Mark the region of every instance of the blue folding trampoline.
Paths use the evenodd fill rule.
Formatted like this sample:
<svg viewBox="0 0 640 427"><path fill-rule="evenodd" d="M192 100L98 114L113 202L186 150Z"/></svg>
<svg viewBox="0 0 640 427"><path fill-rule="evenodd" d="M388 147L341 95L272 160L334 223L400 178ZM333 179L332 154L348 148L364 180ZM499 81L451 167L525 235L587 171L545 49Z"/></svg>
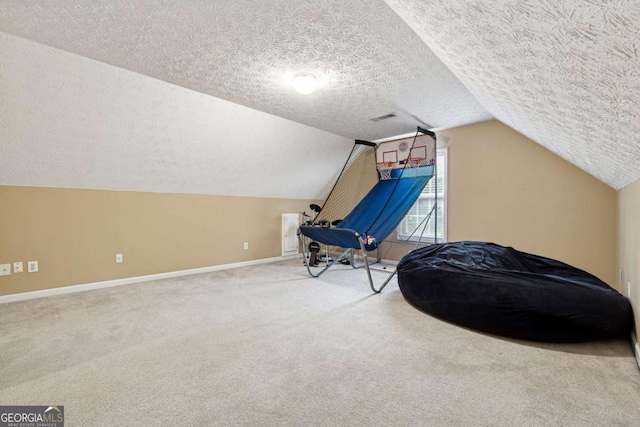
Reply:
<svg viewBox="0 0 640 427"><path fill-rule="evenodd" d="M395 274L395 269L380 287L376 288L372 279L367 253L377 249L380 243L392 233L418 199L424 188L436 173L436 138L433 132L419 128L409 150L406 146L404 156L384 160L376 145L370 142L357 140L347 162L322 208L317 213L314 219L299 227L298 235L309 274L314 277L318 277L334 265L351 255L351 267L358 268L353 261L353 252L357 250L361 251L365 263L359 267L365 267L372 292L379 293ZM310 267L304 238L328 245L340 247L345 250L318 273L314 274ZM357 166L374 173L377 180L366 194L358 201L352 190L353 185L347 182L349 175ZM339 216L339 208L331 209L341 194L347 204L355 205L343 218L331 216ZM367 155L375 160L375 164L367 164ZM351 177L357 184L361 179Z"/></svg>

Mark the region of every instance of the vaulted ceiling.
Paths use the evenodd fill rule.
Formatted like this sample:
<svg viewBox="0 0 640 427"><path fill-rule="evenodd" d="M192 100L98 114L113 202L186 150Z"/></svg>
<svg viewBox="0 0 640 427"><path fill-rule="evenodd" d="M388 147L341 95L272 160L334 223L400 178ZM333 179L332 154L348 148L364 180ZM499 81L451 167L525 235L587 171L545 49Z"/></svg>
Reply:
<svg viewBox="0 0 640 427"><path fill-rule="evenodd" d="M444 129L496 118L612 186L618 189L640 177L640 9L636 0L574 0L561 2L545 0L439 0L244 0L226 1L124 0L96 2L91 0L3 0L0 4L0 31L15 35L350 138L373 139L405 133L419 125ZM321 86L309 97L295 93L289 81L299 70L317 74ZM369 119L392 112L398 117L374 123Z"/></svg>
<svg viewBox="0 0 640 427"><path fill-rule="evenodd" d="M397 12L493 116L618 190L640 177L640 3L636 0L504 0L387 0L388 4Z"/></svg>
<svg viewBox="0 0 640 427"><path fill-rule="evenodd" d="M101 1L88 0L34 1L9 0L0 3L0 30L188 88L354 139L373 139L405 133L414 129L419 119L435 127L452 127L488 119L492 117L410 28L381 0L245 0L223 1L200 0L178 1L173 0ZM309 96L299 95L291 86L291 78L299 71L311 72L318 77L320 86L317 92ZM391 112L397 113L397 118L380 122L369 120Z"/></svg>

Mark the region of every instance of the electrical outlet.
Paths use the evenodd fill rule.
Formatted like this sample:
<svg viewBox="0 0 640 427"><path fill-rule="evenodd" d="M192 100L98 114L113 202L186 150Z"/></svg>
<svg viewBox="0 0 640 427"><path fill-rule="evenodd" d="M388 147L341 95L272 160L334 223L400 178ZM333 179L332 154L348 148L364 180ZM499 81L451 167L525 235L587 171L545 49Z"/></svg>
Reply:
<svg viewBox="0 0 640 427"><path fill-rule="evenodd" d="M11 274L11 265L9 264L0 264L0 276L7 276Z"/></svg>
<svg viewBox="0 0 640 427"><path fill-rule="evenodd" d="M39 271L38 268L38 261L30 261L26 264L28 264L28 273L34 273Z"/></svg>
<svg viewBox="0 0 640 427"><path fill-rule="evenodd" d="M123 261L123 254L116 254L115 258L115 262L118 263L122 263Z"/></svg>
<svg viewBox="0 0 640 427"><path fill-rule="evenodd" d="M248 242L244 242L243 248L245 249L243 250L248 250L249 248L249 244Z"/></svg>
<svg viewBox="0 0 640 427"><path fill-rule="evenodd" d="M14 262L13 265L14 269L14 273L19 273L23 272L23 263L21 262Z"/></svg>

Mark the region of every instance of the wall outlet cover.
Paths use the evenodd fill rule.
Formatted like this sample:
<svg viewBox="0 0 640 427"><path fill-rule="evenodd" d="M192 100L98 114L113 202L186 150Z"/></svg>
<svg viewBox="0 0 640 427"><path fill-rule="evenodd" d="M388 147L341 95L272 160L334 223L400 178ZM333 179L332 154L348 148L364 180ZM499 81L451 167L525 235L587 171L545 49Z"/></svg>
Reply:
<svg viewBox="0 0 640 427"><path fill-rule="evenodd" d="M244 242L243 248L245 249L243 250L248 250L249 248L249 244L248 242Z"/></svg>
<svg viewBox="0 0 640 427"><path fill-rule="evenodd" d="M116 254L115 261L117 263L122 263L123 261L123 254Z"/></svg>
<svg viewBox="0 0 640 427"><path fill-rule="evenodd" d="M11 274L11 265L9 264L0 264L0 276L7 276Z"/></svg>
<svg viewBox="0 0 640 427"><path fill-rule="evenodd" d="M28 264L28 273L33 273L38 272L38 261L30 261L26 264Z"/></svg>

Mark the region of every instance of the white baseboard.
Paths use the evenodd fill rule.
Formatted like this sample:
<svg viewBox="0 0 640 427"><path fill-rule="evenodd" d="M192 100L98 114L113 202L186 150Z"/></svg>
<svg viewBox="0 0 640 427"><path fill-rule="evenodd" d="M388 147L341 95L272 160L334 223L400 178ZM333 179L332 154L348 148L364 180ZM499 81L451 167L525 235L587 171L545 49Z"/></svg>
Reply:
<svg viewBox="0 0 640 427"><path fill-rule="evenodd" d="M640 346L638 343L636 335L632 331L631 334L631 338L634 354L635 354L635 358L639 368L640 368Z"/></svg>
<svg viewBox="0 0 640 427"><path fill-rule="evenodd" d="M216 271L269 263L290 259L299 258L300 254L268 258L241 262L183 270L156 274L119 279L68 286L36 291L0 296L0 304L27 300L65 294L88 291L92 290L119 286L162 279L205 273Z"/></svg>

